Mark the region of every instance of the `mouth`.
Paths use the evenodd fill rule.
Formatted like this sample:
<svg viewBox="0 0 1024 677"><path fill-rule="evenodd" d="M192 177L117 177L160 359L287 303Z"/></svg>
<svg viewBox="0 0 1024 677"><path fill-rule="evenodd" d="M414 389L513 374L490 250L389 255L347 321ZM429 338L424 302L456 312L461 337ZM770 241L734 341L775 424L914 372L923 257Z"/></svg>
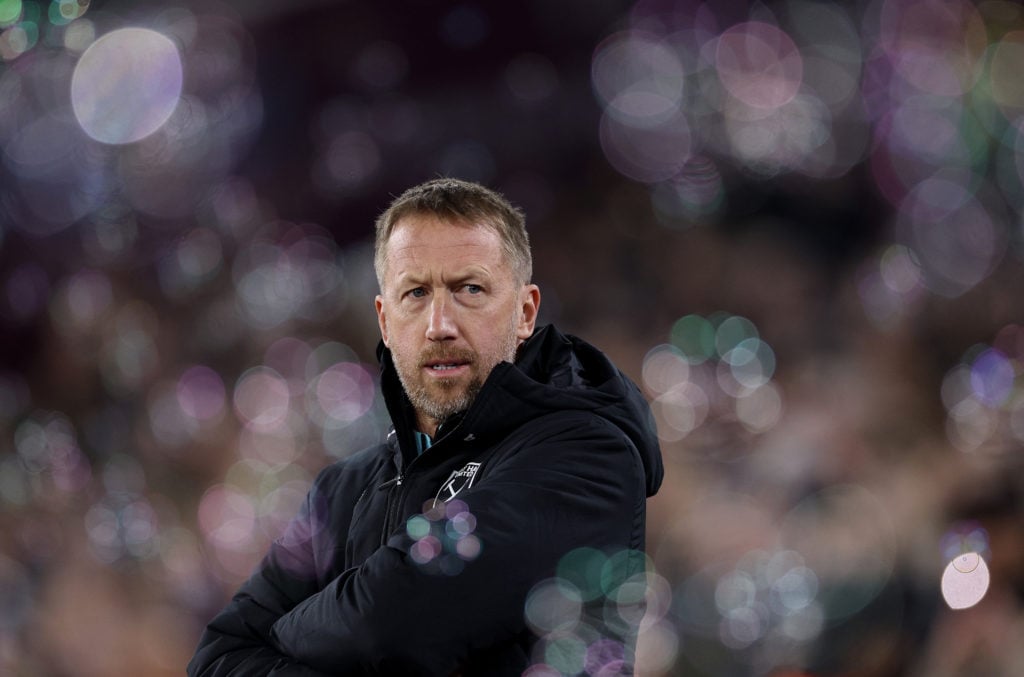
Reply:
<svg viewBox="0 0 1024 677"><path fill-rule="evenodd" d="M462 367L467 366L469 362L457 361L440 361L436 362L428 362L425 366L425 368L431 371L442 373L450 371L455 371Z"/></svg>
<svg viewBox="0 0 1024 677"><path fill-rule="evenodd" d="M470 360L463 358L448 357L450 358L437 358L428 360L422 365L425 371L434 377L450 377L459 376L469 369L470 364Z"/></svg>

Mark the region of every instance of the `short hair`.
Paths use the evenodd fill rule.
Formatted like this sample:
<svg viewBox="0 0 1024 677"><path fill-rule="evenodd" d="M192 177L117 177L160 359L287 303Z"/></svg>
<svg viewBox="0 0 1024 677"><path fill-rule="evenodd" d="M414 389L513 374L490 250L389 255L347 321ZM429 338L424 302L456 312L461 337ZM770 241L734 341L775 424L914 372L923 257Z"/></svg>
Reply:
<svg viewBox="0 0 1024 677"><path fill-rule="evenodd" d="M407 189L377 218L375 225L375 248L374 265L380 288L384 290L384 274L387 263L386 245L397 223L409 215L433 215L444 220L468 225L489 227L500 235L503 252L509 262L519 283L528 284L532 277L532 259L524 214L499 193L476 183L453 178L438 178Z"/></svg>

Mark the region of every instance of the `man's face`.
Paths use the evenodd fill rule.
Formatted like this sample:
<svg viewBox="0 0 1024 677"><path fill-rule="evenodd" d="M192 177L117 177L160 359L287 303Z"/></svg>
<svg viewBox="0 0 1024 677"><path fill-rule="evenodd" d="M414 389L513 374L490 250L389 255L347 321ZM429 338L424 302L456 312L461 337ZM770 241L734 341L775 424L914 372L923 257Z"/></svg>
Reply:
<svg viewBox="0 0 1024 677"><path fill-rule="evenodd" d="M520 284L502 250L500 235L491 228L444 221L435 216L414 214L398 220L386 245L387 260L382 291L375 301L382 338L392 354L400 380L415 408L420 429L432 435L440 421L469 407L493 367L501 361L513 361L518 345L533 333L540 297L537 286Z"/></svg>

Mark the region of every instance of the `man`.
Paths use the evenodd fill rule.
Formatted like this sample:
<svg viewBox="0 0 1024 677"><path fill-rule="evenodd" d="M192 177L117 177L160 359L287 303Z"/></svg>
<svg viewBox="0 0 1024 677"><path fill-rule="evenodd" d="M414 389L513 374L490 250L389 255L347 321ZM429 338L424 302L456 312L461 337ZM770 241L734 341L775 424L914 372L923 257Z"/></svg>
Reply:
<svg viewBox="0 0 1024 677"><path fill-rule="evenodd" d="M638 389L595 348L550 326L535 330L541 292L531 282L531 255L522 215L499 195L477 184L440 178L406 191L377 219L375 265L381 291L375 302L381 334L381 387L394 427L386 443L334 463L318 476L303 507L256 572L208 627L189 666L190 675L518 675L542 658L533 655L538 639L526 622L525 607L531 588L555 575L560 561L570 552L600 552L610 556L644 547L645 499L656 491L662 478L661 458L649 410ZM588 637L608 642L614 631L598 632L591 624Z"/></svg>

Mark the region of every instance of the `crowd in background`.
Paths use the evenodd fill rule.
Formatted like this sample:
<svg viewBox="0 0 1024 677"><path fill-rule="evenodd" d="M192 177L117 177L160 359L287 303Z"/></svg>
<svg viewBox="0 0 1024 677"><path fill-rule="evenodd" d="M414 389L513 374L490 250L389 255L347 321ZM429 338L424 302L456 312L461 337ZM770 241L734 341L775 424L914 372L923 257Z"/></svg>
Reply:
<svg viewBox="0 0 1024 677"><path fill-rule="evenodd" d="M389 423L377 387L372 220L402 189L441 174L490 184L526 211L542 318L601 347L650 399L666 463L666 482L649 504L646 574L632 590L606 590L606 614L625 614L639 595L637 672L646 675L1014 676L1024 669L1024 204L1024 8L998 0L883 0L851 3L666 0L493 3L169 2L0 0L0 674L40 676L181 675L202 628L251 570L294 512L319 468L382 439ZM586 632L571 625L540 644L533 675L588 674ZM981 561L968 571L953 566L973 552Z"/></svg>

